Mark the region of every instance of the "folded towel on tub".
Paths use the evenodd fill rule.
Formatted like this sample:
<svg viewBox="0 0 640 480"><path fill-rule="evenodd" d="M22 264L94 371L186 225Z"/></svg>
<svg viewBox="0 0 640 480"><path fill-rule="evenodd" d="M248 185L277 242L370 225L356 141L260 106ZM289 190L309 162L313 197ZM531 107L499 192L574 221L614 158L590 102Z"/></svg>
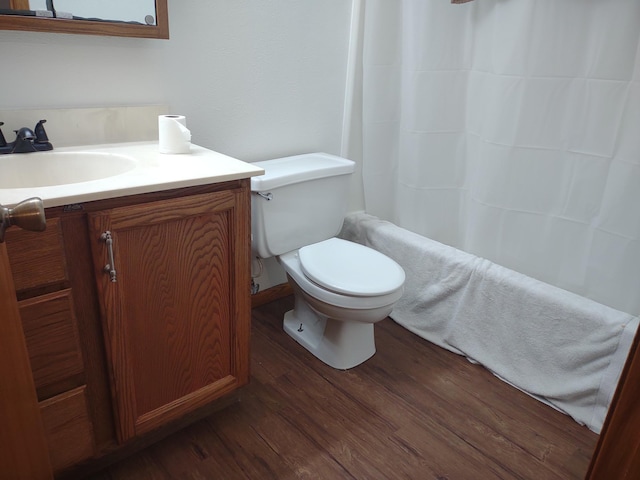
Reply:
<svg viewBox="0 0 640 480"><path fill-rule="evenodd" d="M404 295L396 305L391 315L394 321L431 342L483 365L496 375L520 389L568 414L580 423L599 433L638 324L638 318L498 265L490 261L442 244L366 214L359 213L347 216L341 236L372 247L391 257L403 267L407 276Z"/></svg>

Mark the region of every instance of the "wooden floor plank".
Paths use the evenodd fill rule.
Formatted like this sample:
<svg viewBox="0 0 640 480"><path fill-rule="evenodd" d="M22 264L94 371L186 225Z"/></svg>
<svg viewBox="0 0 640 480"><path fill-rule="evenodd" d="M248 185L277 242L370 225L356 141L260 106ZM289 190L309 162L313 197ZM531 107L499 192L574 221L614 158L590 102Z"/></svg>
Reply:
<svg viewBox="0 0 640 480"><path fill-rule="evenodd" d="M575 446L558 443L557 420L566 420L565 416L518 391L503 382L497 383L495 377L478 365L469 365L462 357L440 351L439 356L446 357L452 366L456 364L474 375L456 375L445 383L433 382L433 374L429 372L430 363L426 363L422 368L405 367L404 363L396 366L397 370L391 373L389 381L400 389L399 394L418 409L436 418L442 419L443 424L497 462L492 452L500 452L500 461L510 462L520 459L518 463L521 469L518 474L524 476L542 475L547 466L553 471L558 471L558 476L548 472L545 478L563 478L574 473L565 470L565 459L575 453ZM547 427L544 435L540 434L540 422L532 423L529 415L530 409L545 411L550 420L545 422ZM387 351L397 351L403 344L387 343L378 350L379 360L385 361L387 371L394 360L385 357ZM457 405L458 410L452 410L450 405ZM505 397L511 398L512 402L504 402ZM431 358L433 364L437 359Z"/></svg>
<svg viewBox="0 0 640 480"><path fill-rule="evenodd" d="M510 472L496 465L487 465L487 458L479 454L469 443L438 423L434 416L425 416L388 388L394 379L383 376L378 379L374 372L382 370L378 365L382 358L376 357L367 363L368 372L359 378L364 366L347 372L335 370L315 360L307 351L303 355L308 357L306 362L296 363L294 357L303 353L297 351L299 347L286 336L279 335L271 340L270 357L282 357L284 350L293 348L290 360L284 360L287 364L298 365L295 371L286 374L288 380L297 375L299 379L282 386L283 392L293 392L304 389L298 401L308 408L311 402L306 396L320 398L325 412L330 411L333 417L339 416L343 432L353 433L361 427L349 421L349 416L356 420L363 420L369 432L362 434L374 438L381 438L383 443L369 451L386 451L386 464L398 460L400 465L392 465L394 473L406 469L429 476L424 478L437 478L440 473L428 469L422 455L406 455L407 443L387 441L396 430L418 424L420 429L422 443L432 443L429 455L451 465L458 475L474 473L480 468L497 476L490 478L509 478ZM372 386L372 381L375 377L376 383ZM461 455L466 461L460 462Z"/></svg>
<svg viewBox="0 0 640 480"><path fill-rule="evenodd" d="M252 381L241 393L241 401L201 421L94 476L95 480L164 479L292 479L307 478L330 479L499 479L566 480L584 478L597 435L566 416L528 396L498 379L485 369L419 338L388 319L376 325L377 354L365 363L349 371L334 370L316 359L282 331L282 315L293 306L291 297L261 306L253 311L252 342Z"/></svg>

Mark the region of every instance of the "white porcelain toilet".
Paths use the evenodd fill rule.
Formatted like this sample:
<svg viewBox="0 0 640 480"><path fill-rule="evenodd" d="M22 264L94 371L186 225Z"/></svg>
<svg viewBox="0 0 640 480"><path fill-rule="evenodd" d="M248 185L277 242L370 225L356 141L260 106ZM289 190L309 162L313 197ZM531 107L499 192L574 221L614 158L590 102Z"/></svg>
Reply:
<svg viewBox="0 0 640 480"><path fill-rule="evenodd" d="M295 296L294 310L285 313L284 330L300 344L325 363L337 369L349 369L365 361L375 354L374 323L385 318L402 295L405 276L403 269L392 259L368 247L334 237L341 229L348 203L349 178L356 166L353 161L320 152L254 163L265 170L265 174L251 179L252 201L252 247L254 255L263 258L276 257L286 272Z"/></svg>

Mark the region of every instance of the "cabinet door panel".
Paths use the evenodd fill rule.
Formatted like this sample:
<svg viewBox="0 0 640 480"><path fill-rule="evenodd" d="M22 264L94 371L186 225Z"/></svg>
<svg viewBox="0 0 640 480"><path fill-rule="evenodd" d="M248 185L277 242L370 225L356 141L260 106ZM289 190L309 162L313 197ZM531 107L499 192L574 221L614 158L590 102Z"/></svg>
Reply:
<svg viewBox="0 0 640 480"><path fill-rule="evenodd" d="M55 471L60 471L92 456L94 452L92 425L88 415L86 393L86 388L83 386L52 398L40 403L40 408L50 452L52 466Z"/></svg>
<svg viewBox="0 0 640 480"><path fill-rule="evenodd" d="M39 401L79 386L84 383L84 367L81 355L75 316L72 303L71 290L58 292L19 302L23 327Z"/></svg>
<svg viewBox="0 0 640 480"><path fill-rule="evenodd" d="M42 420L40 416L26 345L23 334L18 306L15 297L15 289L5 244L0 243L0 377L2 384L0 390L0 476L4 472L17 478L27 478L37 480L48 480L53 478L51 465Z"/></svg>
<svg viewBox="0 0 640 480"><path fill-rule="evenodd" d="M59 219L52 218L47 221L47 229L42 232L35 232L17 229L9 230L6 235L7 245L16 290L19 298L23 298L23 294L31 290L36 289L44 291L51 291L68 286L68 277L63 245L63 239Z"/></svg>
<svg viewBox="0 0 640 480"><path fill-rule="evenodd" d="M165 423L213 400L246 382L248 375L245 362L238 362L237 323L240 317L236 307L236 268L245 268L236 261L236 235L248 243L244 228L239 220L237 192L224 191L116 209L90 214L91 233L94 238L94 256L111 367L119 440L123 441ZM105 245L96 240L102 232L111 231L117 282L113 283L102 270L109 259ZM241 254L248 256L248 248L241 248Z"/></svg>
<svg viewBox="0 0 640 480"><path fill-rule="evenodd" d="M136 412L142 415L184 396L230 374L229 313L226 300L229 296L229 264L222 259L228 258L228 223L224 214L196 216L145 227L117 230L116 247L123 310L135 316L135 320L123 324L130 343L133 381L136 387Z"/></svg>

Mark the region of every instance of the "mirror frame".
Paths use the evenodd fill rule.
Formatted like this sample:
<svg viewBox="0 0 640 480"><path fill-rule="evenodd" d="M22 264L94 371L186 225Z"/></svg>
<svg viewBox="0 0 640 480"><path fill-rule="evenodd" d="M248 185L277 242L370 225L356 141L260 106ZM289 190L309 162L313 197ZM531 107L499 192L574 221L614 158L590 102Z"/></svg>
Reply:
<svg viewBox="0 0 640 480"><path fill-rule="evenodd" d="M11 15L0 15L0 30L11 30L45 32L77 34L147 38L168 39L169 34L167 0L155 0L156 10L156 26L139 25L115 22L106 22L83 20L76 20L56 18L39 18L27 16Z"/></svg>

